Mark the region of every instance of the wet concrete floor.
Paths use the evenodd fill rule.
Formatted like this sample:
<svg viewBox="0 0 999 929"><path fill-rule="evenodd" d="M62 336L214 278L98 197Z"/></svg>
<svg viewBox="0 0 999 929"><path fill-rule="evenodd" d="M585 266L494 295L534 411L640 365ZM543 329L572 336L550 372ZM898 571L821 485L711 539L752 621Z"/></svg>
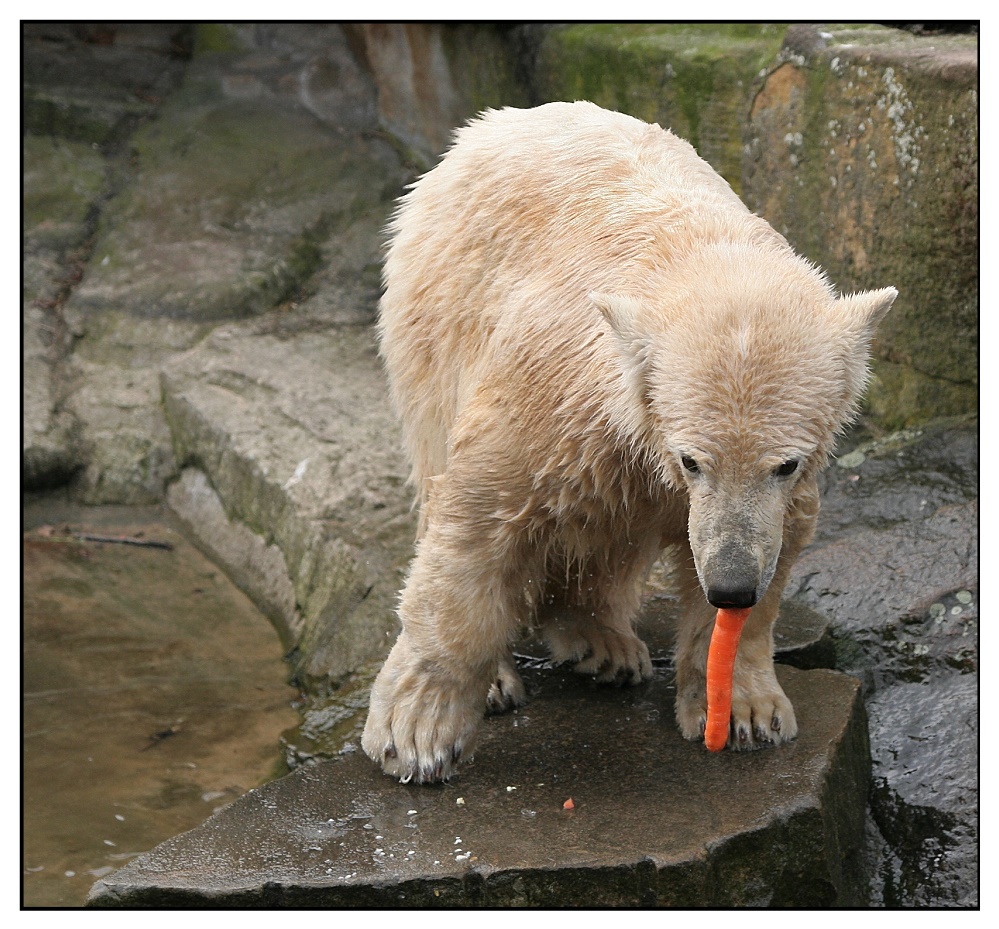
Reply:
<svg viewBox="0 0 999 929"><path fill-rule="evenodd" d="M247 598L156 509L115 508L81 509L46 501L25 505L23 545L23 780L22 905L26 907L81 907L94 881L170 837L194 827L245 792L286 772L278 743L283 731L300 723L276 631ZM119 539L100 542L84 536Z"/></svg>

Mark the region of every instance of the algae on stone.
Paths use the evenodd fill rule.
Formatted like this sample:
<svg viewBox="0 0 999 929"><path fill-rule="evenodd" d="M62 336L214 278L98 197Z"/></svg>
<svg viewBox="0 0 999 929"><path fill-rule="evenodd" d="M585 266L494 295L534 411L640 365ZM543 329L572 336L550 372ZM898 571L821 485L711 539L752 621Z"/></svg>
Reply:
<svg viewBox="0 0 999 929"><path fill-rule="evenodd" d="M542 101L585 99L663 126L686 139L738 191L741 187L742 136L755 78L776 56L786 27L778 24L592 24L561 27L548 31L541 42L534 84Z"/></svg>
<svg viewBox="0 0 999 929"><path fill-rule="evenodd" d="M786 51L761 83L750 113L745 173L747 203L773 223L804 254L821 265L844 293L893 284L901 294L878 332L870 409L889 428L974 408L977 391L978 289L977 41L971 36L944 37L931 49L900 29L832 29L808 56Z"/></svg>
<svg viewBox="0 0 999 929"><path fill-rule="evenodd" d="M254 315L274 306L310 277L320 264L321 245L336 224L360 214L368 204L383 198L383 172L363 168L371 160L380 158L378 147L338 138L304 114L235 102L195 108L180 101L134 139L140 169L134 183L110 207L102 221L93 271L75 298L85 305L98 305L113 295L139 315L172 316L209 320Z"/></svg>

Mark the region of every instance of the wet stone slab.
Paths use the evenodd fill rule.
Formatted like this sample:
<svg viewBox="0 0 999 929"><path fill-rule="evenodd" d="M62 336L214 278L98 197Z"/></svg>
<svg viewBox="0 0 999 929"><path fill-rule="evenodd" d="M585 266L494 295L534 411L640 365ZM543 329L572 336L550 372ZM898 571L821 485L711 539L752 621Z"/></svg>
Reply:
<svg viewBox="0 0 999 929"><path fill-rule="evenodd" d="M850 906L864 903L865 890L859 867L870 766L866 720L857 680L834 671L779 668L780 679L797 708L802 735L782 749L713 755L681 738L673 723L672 673L659 669L655 680L634 689L601 688L570 673L532 664L524 669L532 700L522 711L486 719L474 761L446 786L402 785L385 776L351 745L340 757L311 764L247 794L197 828L164 843L93 885L88 905L97 907L494 906Z"/></svg>

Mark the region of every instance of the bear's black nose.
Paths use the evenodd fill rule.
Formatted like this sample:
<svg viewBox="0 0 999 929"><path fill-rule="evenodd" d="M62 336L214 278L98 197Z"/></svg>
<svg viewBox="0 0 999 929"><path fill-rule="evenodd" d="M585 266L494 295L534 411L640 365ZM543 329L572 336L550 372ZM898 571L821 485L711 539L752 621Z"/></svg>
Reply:
<svg viewBox="0 0 999 929"><path fill-rule="evenodd" d="M707 599L712 606L721 609L729 608L746 609L753 607L757 601L757 592L756 588L730 590L717 588L709 588L707 592Z"/></svg>

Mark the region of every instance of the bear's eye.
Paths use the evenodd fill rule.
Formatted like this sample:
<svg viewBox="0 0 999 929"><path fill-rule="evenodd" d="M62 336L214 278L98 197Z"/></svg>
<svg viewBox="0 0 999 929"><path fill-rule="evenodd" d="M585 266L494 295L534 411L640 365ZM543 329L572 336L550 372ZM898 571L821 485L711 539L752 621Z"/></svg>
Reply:
<svg viewBox="0 0 999 929"><path fill-rule="evenodd" d="M699 467L696 461L689 456L683 455L685 456L681 456L681 463L685 470L693 474L699 473Z"/></svg>
<svg viewBox="0 0 999 929"><path fill-rule="evenodd" d="M774 469L773 474L777 477L786 477L796 472L800 463L794 459L790 459Z"/></svg>

